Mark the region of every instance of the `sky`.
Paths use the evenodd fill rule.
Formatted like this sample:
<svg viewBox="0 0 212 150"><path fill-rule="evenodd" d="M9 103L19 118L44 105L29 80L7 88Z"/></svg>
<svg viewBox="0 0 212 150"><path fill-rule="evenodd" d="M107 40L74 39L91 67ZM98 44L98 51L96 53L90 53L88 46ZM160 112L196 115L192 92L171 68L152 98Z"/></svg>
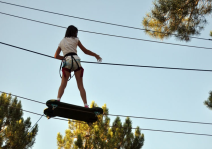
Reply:
<svg viewBox="0 0 212 150"><path fill-rule="evenodd" d="M88 102L94 101L101 107L106 103L110 114L147 117L191 121L212 123L212 111L207 108L203 103L208 98L210 89L212 91L212 72L207 72L187 71L129 67L81 63L85 70L83 80ZM100 35L89 33L79 31L78 36L82 44L88 49L100 55L103 59L103 63L113 63L139 65L171 67L203 69L212 69L212 50L185 47L147 42ZM45 102L50 99L56 99L61 80L59 73L60 61L0 44L0 90L5 92L35 100ZM51 0L38 0L34 1L22 0L1 0L3 1L26 6L79 17L107 22L140 28L143 28L142 23L143 17L153 8L152 1L130 0L109 0L105 1L93 0L86 1L84 0L65 0L61 1ZM65 29L29 21L0 14L0 42L6 43L41 53L53 56L57 48L59 43L65 35ZM8 5L0 3L0 11L6 13L66 27L70 25L75 25L79 30L83 30L136 38L160 41L152 38L147 35L142 31L92 22L83 20L36 11ZM212 148L211 142L212 136L204 136L180 134L141 130L145 137L143 149L165 149L169 148L176 149L201 149ZM68 128L68 122L43 117L38 123L39 127L38 135L36 137L36 142L33 147L35 149L57 149L57 133L60 132L63 136ZM212 130L211 125L205 125L131 118L133 127L138 127L145 129L165 130L169 131L199 133L200 134L212 134ZM67 87L61 101L67 103L83 106L83 104L74 77L68 83ZM212 48L212 42L208 41L193 39L189 42L178 41L173 37L162 41L172 43L208 47ZM42 114L46 106L41 104L28 101L18 98L22 103L23 109ZM212 23L211 16L207 16L208 23L205 28L201 33L200 37L209 38ZM86 55L78 48L78 54L82 61L89 61L96 62L96 58ZM24 112L24 118L30 117L33 125L39 118L40 116ZM115 117L110 116L112 124ZM127 118L121 117L122 123Z"/></svg>

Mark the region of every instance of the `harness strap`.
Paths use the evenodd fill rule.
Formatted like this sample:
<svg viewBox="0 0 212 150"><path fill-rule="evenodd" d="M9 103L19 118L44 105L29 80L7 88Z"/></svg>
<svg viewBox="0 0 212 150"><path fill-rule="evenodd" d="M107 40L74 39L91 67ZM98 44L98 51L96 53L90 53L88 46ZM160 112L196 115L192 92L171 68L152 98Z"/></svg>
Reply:
<svg viewBox="0 0 212 150"><path fill-rule="evenodd" d="M61 79L62 77L60 73L60 72L62 68L62 72L65 77L66 77L65 71L69 71L70 72L70 71L73 67L73 59L75 61L78 67L79 68L74 71L77 71L82 69L81 73L81 77L83 77L83 74L84 70L81 66L80 68L79 65L75 58L74 59L73 55L78 55L75 53L69 53L65 55L63 61L62 59L60 67L59 72ZM63 64L67 63L66 62L66 58L67 56L71 56L72 60L72 65L70 70L66 68L63 68ZM73 75L71 78L71 73L70 75L70 79L68 81L75 75Z"/></svg>
<svg viewBox="0 0 212 150"><path fill-rule="evenodd" d="M70 71L73 67L73 56L71 54L72 61L72 65L70 69Z"/></svg>
<svg viewBox="0 0 212 150"><path fill-rule="evenodd" d="M73 59L74 59L78 67L79 68L80 68L78 63L74 57L72 56L71 55L72 59L72 67L73 65Z"/></svg>
<svg viewBox="0 0 212 150"><path fill-rule="evenodd" d="M62 60L61 63L59 70L60 77L62 78L61 73L60 73L63 63L64 60Z"/></svg>
<svg viewBox="0 0 212 150"><path fill-rule="evenodd" d="M77 55L76 53L70 52L72 53L67 53L64 57L64 58L68 56Z"/></svg>
<svg viewBox="0 0 212 150"><path fill-rule="evenodd" d="M82 67L80 67L76 70L74 71L78 71L81 70L81 74L80 77L83 77L84 72L84 68ZM66 68L62 68L62 69L63 74L66 78L65 71L68 71L69 73L70 70ZM73 77L73 76L72 75L72 77Z"/></svg>

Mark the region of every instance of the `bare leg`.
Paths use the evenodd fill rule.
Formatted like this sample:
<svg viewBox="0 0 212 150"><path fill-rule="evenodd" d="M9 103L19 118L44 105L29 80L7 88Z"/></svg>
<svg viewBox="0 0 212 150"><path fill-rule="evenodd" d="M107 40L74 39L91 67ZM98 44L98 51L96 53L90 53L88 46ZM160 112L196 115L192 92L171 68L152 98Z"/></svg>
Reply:
<svg viewBox="0 0 212 150"><path fill-rule="evenodd" d="M81 76L81 71L83 70L80 70L75 72L75 77L77 82L78 88L80 92L81 97L85 105L86 104L87 104L86 92L83 85L83 78Z"/></svg>
<svg viewBox="0 0 212 150"><path fill-rule="evenodd" d="M67 84L68 79L70 75L70 72L66 71L65 70L66 78L63 74L62 77L62 79L61 84L58 91L58 97L56 98L61 98L63 94Z"/></svg>

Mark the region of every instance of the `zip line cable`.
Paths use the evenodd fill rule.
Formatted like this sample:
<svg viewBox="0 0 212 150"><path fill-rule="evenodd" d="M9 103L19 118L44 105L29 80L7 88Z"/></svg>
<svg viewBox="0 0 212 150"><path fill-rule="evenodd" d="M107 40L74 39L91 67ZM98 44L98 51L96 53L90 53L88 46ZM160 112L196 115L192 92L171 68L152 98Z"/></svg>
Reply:
<svg viewBox="0 0 212 150"><path fill-rule="evenodd" d="M148 31L160 33L164 33L166 32L161 32L157 31L144 29L130 26L123 25L112 23L101 21L90 19L79 17L68 15L54 12L40 9L29 7L21 5L11 3L0 1L0 3L2 3L15 6L24 8L34 10L48 13L53 14L59 15L62 16L69 17L73 18L80 19L88 21L100 23L105 24L116 26L127 28L139 30ZM188 37L193 38L204 40L212 40L212 39L202 38L190 36ZM170 35L175 35L175 36L178 34L172 34Z"/></svg>
<svg viewBox="0 0 212 150"><path fill-rule="evenodd" d="M102 35L114 37L117 37L127 39L136 40L150 42L164 44L179 46L188 47L196 48L207 49L212 49L212 48L204 47L195 46L189 45L179 44L164 42L149 40L137 38L128 37L115 35L101 33L89 31L83 30L78 30L78 31L90 33ZM0 13L1 14L2 14L18 18L31 21L44 24L58 27L63 28L67 29L66 28L66 27L61 26L48 23L44 22L31 19L18 16L5 13L1 12Z"/></svg>
<svg viewBox="0 0 212 150"><path fill-rule="evenodd" d="M164 121L179 122L190 123L197 124L201 124L212 125L212 123L199 122L187 121L178 120L164 119L156 118L142 117L131 116L117 115L111 114L107 114L105 115L114 116L123 117L138 118L143 119L158 120ZM45 104L45 103L37 101L23 97L19 96L4 92L0 91L2 93L3 93L17 97L31 101L43 104ZM63 106L62 108L64 108Z"/></svg>
<svg viewBox="0 0 212 150"><path fill-rule="evenodd" d="M167 67L151 66L135 65L123 64L107 63L92 62L86 61L80 61L83 63L99 64L104 65L109 65L120 66L133 67L148 68L164 69L180 70L195 71L210 72L212 72L212 70L202 69L197 69L181 68L177 68ZM33 51L23 48L9 44L2 42L0 42L0 44L6 45L12 47L26 51L41 55L51 58L55 59L57 58L55 58L52 56L51 56L37 52Z"/></svg>
<svg viewBox="0 0 212 150"><path fill-rule="evenodd" d="M207 136L212 136L211 134L202 134L196 133L182 132L172 131L162 130L148 129L144 128L140 128L140 130L154 131L161 132L171 133L186 134L194 135ZM19 109L30 113L42 116L42 114L38 114L33 112L27 111L16 107L10 106L8 106L16 109ZM69 120L57 118L51 118L54 119L66 121L70 121ZM71 121L74 122L78 122L76 121ZM138 129L136 128L131 128L134 129ZM110 126L108 127L112 127L114 126ZM86 124L85 122L84 124ZM124 128L123 126L122 128Z"/></svg>

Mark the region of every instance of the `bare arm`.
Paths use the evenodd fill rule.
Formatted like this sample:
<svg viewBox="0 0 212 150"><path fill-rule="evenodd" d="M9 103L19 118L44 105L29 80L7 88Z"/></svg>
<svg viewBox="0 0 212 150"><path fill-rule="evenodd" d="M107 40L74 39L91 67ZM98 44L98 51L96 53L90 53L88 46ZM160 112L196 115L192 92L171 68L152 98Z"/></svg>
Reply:
<svg viewBox="0 0 212 150"><path fill-rule="evenodd" d="M78 45L83 52L88 55L96 57L97 61L101 61L102 59L100 56L93 52L85 48L79 40Z"/></svg>
<svg viewBox="0 0 212 150"><path fill-rule="evenodd" d="M62 60L64 59L64 57L59 55L61 51L61 49L62 48L58 47L55 53L54 58Z"/></svg>

